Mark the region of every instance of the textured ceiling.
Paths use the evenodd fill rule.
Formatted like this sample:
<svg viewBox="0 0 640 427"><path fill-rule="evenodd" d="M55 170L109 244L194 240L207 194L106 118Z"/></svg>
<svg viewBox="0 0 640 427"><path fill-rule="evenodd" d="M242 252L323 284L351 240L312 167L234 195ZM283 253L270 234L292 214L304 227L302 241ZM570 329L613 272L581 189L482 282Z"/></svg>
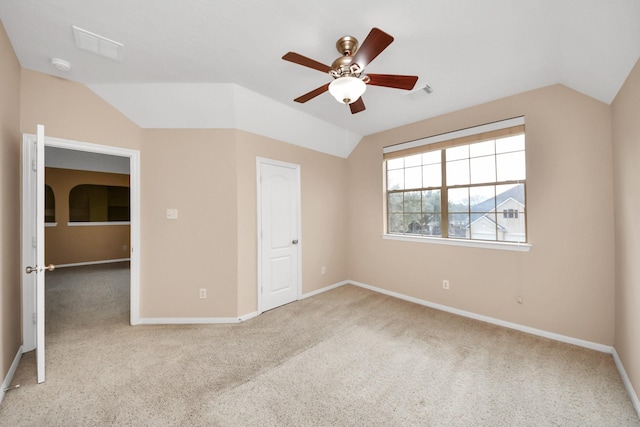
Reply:
<svg viewBox="0 0 640 427"><path fill-rule="evenodd" d="M85 84L120 109L143 127L155 127L154 119L139 116L158 100L144 93L175 94L176 84L188 84L194 93L192 105L204 115L204 126L228 110L231 122L246 122L261 111L278 110L280 124L296 122L308 126L328 126L327 139L345 130L351 139L539 87L560 83L607 103L612 101L640 54L640 0L421 0L350 2L331 0L308 2L296 0L244 0L239 2L156 0L1 0L0 16L22 67L60 76ZM371 73L419 75L417 88L428 83L434 90L433 94L408 98L405 91L370 86L363 97L368 110L353 116L327 93L302 105L291 100L331 80L328 75L280 59L287 51L294 51L329 65L339 54L335 48L337 38L349 34L362 41L374 25L395 37L395 41L365 69ZM124 44L124 58L120 63L77 48L74 43L72 24ZM192 110L182 116L168 106L165 114L173 116L172 127L194 127ZM51 57L62 58L72 63L71 72L59 72L50 66ZM214 106L208 105L203 94L229 94L229 99L215 98ZM255 108L238 107L238 102L259 98ZM135 103L127 94L137 92ZM303 133L282 139L301 138Z"/></svg>

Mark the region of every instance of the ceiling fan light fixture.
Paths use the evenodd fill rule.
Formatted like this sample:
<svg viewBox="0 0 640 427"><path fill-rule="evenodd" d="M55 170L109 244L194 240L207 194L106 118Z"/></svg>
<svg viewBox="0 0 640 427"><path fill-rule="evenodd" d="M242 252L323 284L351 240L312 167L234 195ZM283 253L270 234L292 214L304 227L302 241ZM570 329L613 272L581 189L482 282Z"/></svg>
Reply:
<svg viewBox="0 0 640 427"><path fill-rule="evenodd" d="M358 100L362 94L366 91L366 84L359 78L349 76L345 76L333 80L329 85L329 92L339 103L350 104Z"/></svg>

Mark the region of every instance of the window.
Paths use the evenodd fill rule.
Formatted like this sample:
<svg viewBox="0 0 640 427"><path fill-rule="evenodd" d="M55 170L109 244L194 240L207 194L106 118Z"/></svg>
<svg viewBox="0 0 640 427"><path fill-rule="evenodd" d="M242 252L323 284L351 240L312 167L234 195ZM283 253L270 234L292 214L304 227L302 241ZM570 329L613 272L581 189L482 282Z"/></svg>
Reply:
<svg viewBox="0 0 640 427"><path fill-rule="evenodd" d="M390 234L523 243L527 241L525 199L526 174L524 118L519 118L385 148L384 152L386 179L386 232Z"/></svg>
<svg viewBox="0 0 640 427"><path fill-rule="evenodd" d="M87 184L82 184L71 189L69 196L69 222L115 222L130 221L130 209L129 205L130 195L130 187L111 186Z"/></svg>
<svg viewBox="0 0 640 427"><path fill-rule="evenodd" d="M505 209L503 212L503 218L507 219L512 218L518 219L518 210L516 209Z"/></svg>

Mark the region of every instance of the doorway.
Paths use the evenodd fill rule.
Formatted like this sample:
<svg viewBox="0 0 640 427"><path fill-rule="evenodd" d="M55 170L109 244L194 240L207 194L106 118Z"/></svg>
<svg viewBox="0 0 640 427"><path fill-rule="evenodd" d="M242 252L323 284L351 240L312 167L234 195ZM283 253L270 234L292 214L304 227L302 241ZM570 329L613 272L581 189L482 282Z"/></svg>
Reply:
<svg viewBox="0 0 640 427"><path fill-rule="evenodd" d="M51 148L58 150L66 150L70 153L104 155L113 156L128 159L130 180L130 246L128 251L130 260L130 307L129 324L134 325L140 324L140 316L139 311L140 299L140 160L138 151L134 150L50 137L44 137L45 150ZM26 286L23 289L23 351L27 352L36 348L36 329L32 319L36 318L37 308L34 303L34 297L35 291ZM31 241L26 241L27 234L23 229L23 247L31 247ZM23 199L31 198L30 188L23 188ZM35 140L36 136L26 134L22 136L24 141ZM25 218L32 213L23 211L23 223L28 223ZM23 202L24 207L30 205Z"/></svg>

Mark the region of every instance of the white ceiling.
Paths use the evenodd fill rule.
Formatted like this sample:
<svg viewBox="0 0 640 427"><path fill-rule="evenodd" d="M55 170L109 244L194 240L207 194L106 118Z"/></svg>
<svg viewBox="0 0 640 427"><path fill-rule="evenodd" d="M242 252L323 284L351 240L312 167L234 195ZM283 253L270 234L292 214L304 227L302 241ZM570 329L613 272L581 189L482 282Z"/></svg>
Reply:
<svg viewBox="0 0 640 427"><path fill-rule="evenodd" d="M420 0L349 2L334 0L315 2L295 0L245 0L234 2L203 0L1 0L0 16L22 67L82 82L142 127L237 127L346 158L362 136L558 82L606 103L611 102L640 55L640 0ZM374 25L395 37L395 41L365 69L370 73L419 75L417 87L429 83L435 93L408 98L405 91L369 86L363 98L368 109L354 116L327 93L304 104L294 103L293 99L331 80L326 74L282 60L284 53L293 51L329 65L339 55L334 45L338 37L349 34L362 41ZM77 48L74 43L72 24L124 44L124 58L120 63ZM63 58L72 64L71 72L60 72L49 66L52 57Z"/></svg>

